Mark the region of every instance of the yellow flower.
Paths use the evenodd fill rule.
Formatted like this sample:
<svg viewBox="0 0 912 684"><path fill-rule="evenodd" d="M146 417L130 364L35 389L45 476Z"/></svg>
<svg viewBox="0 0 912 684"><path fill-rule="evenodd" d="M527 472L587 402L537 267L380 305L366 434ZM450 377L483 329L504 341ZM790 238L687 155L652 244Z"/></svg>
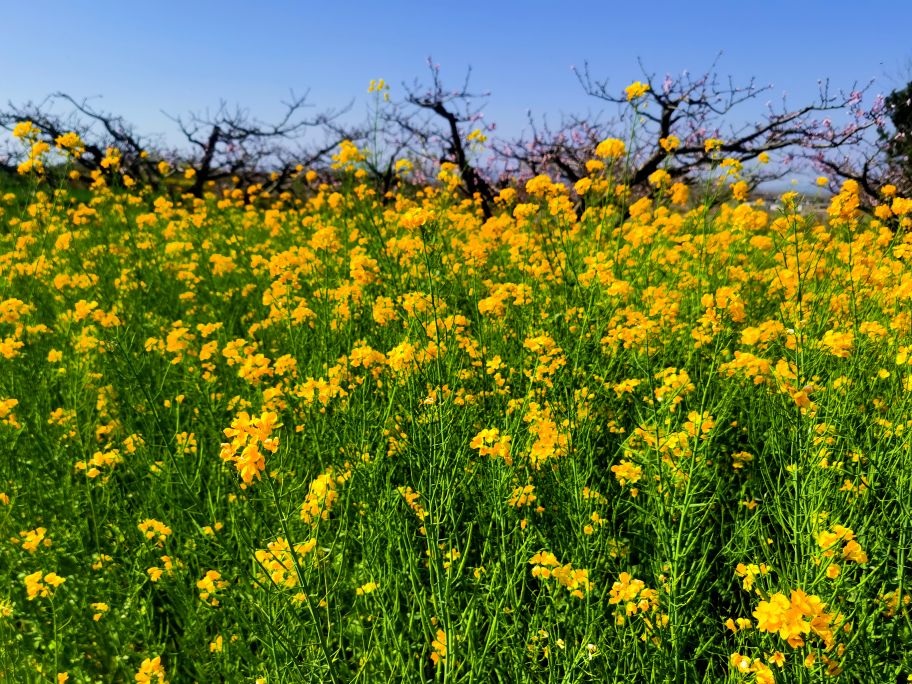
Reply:
<svg viewBox="0 0 912 684"><path fill-rule="evenodd" d="M427 518L428 513L418 501L420 497L420 493L415 491L410 487L406 486L401 486L396 489L405 500L407 504L413 511L418 518L423 521Z"/></svg>
<svg viewBox="0 0 912 684"><path fill-rule="evenodd" d="M661 148L668 153L671 153L677 149L680 145L680 139L674 135L670 135L666 137L660 138L659 143Z"/></svg>
<svg viewBox="0 0 912 684"><path fill-rule="evenodd" d="M107 148L106 150L105 157L101 160L100 165L104 168L113 170L119 167L121 160L121 152L116 148Z"/></svg>
<svg viewBox="0 0 912 684"><path fill-rule="evenodd" d="M369 85L368 92L382 92L388 90L389 86L384 79L372 79Z"/></svg>
<svg viewBox="0 0 912 684"><path fill-rule="evenodd" d="M320 521L328 520L333 506L339 497L339 487L347 482L351 475L351 470L346 470L337 476L332 465L312 481L307 494L301 508L300 515L302 520L309 524L316 524Z"/></svg>
<svg viewBox="0 0 912 684"><path fill-rule="evenodd" d="M625 486L629 483L636 483L641 479L642 473L642 468L631 462L622 459L619 464L612 466L611 470L621 486Z"/></svg>
<svg viewBox="0 0 912 684"><path fill-rule="evenodd" d="M492 458L502 458L508 465L512 465L513 461L510 451L511 445L511 437L508 435L501 435L498 428L485 428L475 435L470 442L470 448L478 450L480 456L489 456Z"/></svg>
<svg viewBox="0 0 912 684"><path fill-rule="evenodd" d="M660 187L669 184L672 177L663 169L659 169L648 176L648 182L655 187Z"/></svg>
<svg viewBox="0 0 912 684"><path fill-rule="evenodd" d="M356 164L366 159L366 155L359 149L356 144L349 140L345 140L340 143L338 152L332 156L333 161L332 168L349 170L355 167Z"/></svg>
<svg viewBox="0 0 912 684"><path fill-rule="evenodd" d="M628 102L642 97L650 88L650 86L639 81L636 81L626 87L624 91Z"/></svg>
<svg viewBox="0 0 912 684"><path fill-rule="evenodd" d="M750 564L738 563L735 570L736 575L743 578L743 588L747 591L751 590L757 577L764 576L769 572L769 568L765 563L755 564Z"/></svg>
<svg viewBox="0 0 912 684"><path fill-rule="evenodd" d="M690 191L687 185L681 182L672 184L671 193L671 200L674 205L679 206L683 206L688 202Z"/></svg>
<svg viewBox="0 0 912 684"><path fill-rule="evenodd" d="M432 661L435 665L446 662L447 650L447 636L445 630L437 629L436 635L431 644L432 650L430 657Z"/></svg>
<svg viewBox="0 0 912 684"><path fill-rule="evenodd" d="M821 346L825 348L834 356L841 358L847 358L850 354L853 348L854 336L851 331L841 332L832 329L825 332L820 342Z"/></svg>
<svg viewBox="0 0 912 684"><path fill-rule="evenodd" d="M805 644L806 636L811 633L820 638L828 649L835 643L835 630L843 620L843 616L825 612L826 605L818 596L810 595L799 589L793 589L789 598L782 593L775 593L766 600L760 601L753 615L757 621L757 629L762 632L776 633L793 648L800 648Z"/></svg>
<svg viewBox="0 0 912 684"><path fill-rule="evenodd" d="M720 149L723 144L722 140L715 138L708 138L704 143L704 149L707 154Z"/></svg>
<svg viewBox="0 0 912 684"><path fill-rule="evenodd" d="M624 142L618 139L613 138L609 138L602 141L597 145L595 153L598 156L604 158L618 158L624 156L626 152L626 147Z"/></svg>
<svg viewBox="0 0 912 684"><path fill-rule="evenodd" d="M152 519L146 519L137 525L138 529L142 532L145 538L151 540L157 540L160 546L173 531L168 527L159 521Z"/></svg>
<svg viewBox="0 0 912 684"><path fill-rule="evenodd" d="M69 132L59 136L55 140L56 146L61 149L76 151L80 150L84 145L78 134L74 132Z"/></svg>
<svg viewBox="0 0 912 684"><path fill-rule="evenodd" d="M891 213L901 216L912 213L912 199L896 197L890 206Z"/></svg>
<svg viewBox="0 0 912 684"><path fill-rule="evenodd" d="M99 602L91 603L90 606L94 611L96 611L93 615L93 621L99 621L103 617L104 613L108 612L110 608L107 603Z"/></svg>
<svg viewBox="0 0 912 684"><path fill-rule="evenodd" d="M52 544L52 540L46 536L47 529L42 526L30 531L21 531L19 534L22 539L22 549L34 554L40 546L50 547ZM0 417L3 417L1 411Z"/></svg>
<svg viewBox="0 0 912 684"><path fill-rule="evenodd" d="M26 588L28 600L33 600L38 597L49 597L52 592L52 588L56 588L65 582L65 578L58 576L55 572L48 573L42 578L42 571L38 571L25 577L24 581Z"/></svg>
<svg viewBox="0 0 912 684"><path fill-rule="evenodd" d="M429 211L419 207L410 209L403 214L398 222L401 228L412 231L419 229L430 221L433 217Z"/></svg>
<svg viewBox="0 0 912 684"><path fill-rule="evenodd" d="M157 656L153 659L145 659L141 664L139 670L135 676L135 681L139 684L150 684L154 681L157 684L166 684L165 680L166 674L165 670L161 663L161 657Z"/></svg>
<svg viewBox="0 0 912 684"><path fill-rule="evenodd" d="M525 188L526 192L533 196L539 196L543 197L552 196L559 192L562 186L553 183L548 175L544 174L540 174L527 181Z"/></svg>
<svg viewBox="0 0 912 684"><path fill-rule="evenodd" d="M732 194L735 199L739 201L744 201L748 197L749 187L748 183L742 180L737 182L732 185Z"/></svg>
<svg viewBox="0 0 912 684"><path fill-rule="evenodd" d="M225 436L231 440L221 445L220 458L226 462L233 462L243 482L242 487L250 485L254 478L259 480L265 468L265 459L264 450L275 455L279 447L279 436L272 436L272 432L282 427L275 412L265 411L258 417L252 417L245 411L241 411L232 422L230 427L223 430ZM245 372L246 367L242 366L241 372Z"/></svg>
<svg viewBox="0 0 912 684"><path fill-rule="evenodd" d="M210 570L195 584L199 590L199 596L202 601L212 606L219 606L219 600L213 595L228 586L228 582L221 579L220 573L214 570Z"/></svg>
<svg viewBox="0 0 912 684"><path fill-rule="evenodd" d="M574 183L574 190L577 194L582 196L588 192L592 185L592 180L589 178L583 178Z"/></svg>
<svg viewBox="0 0 912 684"><path fill-rule="evenodd" d="M370 593L374 591L378 588L378 583L371 581L369 581L356 589L356 595L361 596Z"/></svg>
<svg viewBox="0 0 912 684"><path fill-rule="evenodd" d="M37 134L40 130L30 121L23 121L16 124L11 134L18 139L29 137Z"/></svg>
<svg viewBox="0 0 912 684"><path fill-rule="evenodd" d="M817 537L818 546L823 550L823 556L829 558L834 557L840 543L844 543L841 553L843 560L864 564L869 560L867 555L855 538L855 534L852 529L839 525L833 525L830 529L820 532Z"/></svg>
<svg viewBox="0 0 912 684"><path fill-rule="evenodd" d="M58 576L56 573L52 572L45 575L44 580L46 582L50 585L56 588L66 581L65 578Z"/></svg>
<svg viewBox="0 0 912 684"><path fill-rule="evenodd" d="M534 492L535 488L532 484L519 487L514 489L507 503L510 507L520 508L524 506L529 506L538 498Z"/></svg>

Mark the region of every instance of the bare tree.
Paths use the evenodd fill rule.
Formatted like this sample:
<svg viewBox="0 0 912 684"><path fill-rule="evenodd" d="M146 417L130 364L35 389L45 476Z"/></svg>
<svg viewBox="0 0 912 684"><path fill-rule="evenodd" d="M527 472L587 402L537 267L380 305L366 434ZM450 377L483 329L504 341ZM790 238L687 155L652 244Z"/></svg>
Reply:
<svg viewBox="0 0 912 684"><path fill-rule="evenodd" d="M886 97L877 95L869 106L862 106L860 94L852 104L853 123L859 130L860 134L852 145L833 150L821 150L809 156L810 161L823 172L837 179L855 181L870 203L881 196L880 189L887 184L893 185L902 196L912 195L912 159L910 139L912 132L912 81L904 87L896 89Z"/></svg>
<svg viewBox="0 0 912 684"><path fill-rule="evenodd" d="M190 193L200 196L208 183L237 175L249 178L266 175L272 178L272 187L278 187L290 177L297 164L309 165L325 158L342 140L336 135L313 148L305 149L300 147L300 142L307 133L315 129L336 133L333 123L350 107L337 111L326 111L305 117L305 112L310 106L307 102L307 94L299 97L292 93L291 99L283 103L284 111L275 122L266 122L253 116L248 109L237 106L231 107L223 100L215 110L176 116L167 115L176 124L193 151L185 162L196 171Z"/></svg>
<svg viewBox="0 0 912 684"><path fill-rule="evenodd" d="M20 105L9 102L6 111L0 112L0 126L10 131L19 121L31 121L50 142L69 132L76 132L84 143L84 153L79 161L87 170L111 173L102 163L111 147L119 151L120 168L146 183L154 183L159 176L148 150L155 148L153 141L138 134L133 126L121 116L102 111L91 105L88 99L77 100L68 94L57 92L38 102L30 102ZM62 102L68 109L67 113L59 114L54 111Z"/></svg>
<svg viewBox="0 0 912 684"><path fill-rule="evenodd" d="M430 83L424 84L417 80L411 84L403 84L405 95L404 100L384 115L383 122L397 152L409 151L415 158L437 163L450 162L456 166L461 180L460 188L468 198L478 198L484 217L490 217L494 195L491 185L470 157L469 127L481 128L483 103L488 95L471 91L469 87L471 68L467 72L461 87L451 91L445 87L440 74L440 67L429 60Z"/></svg>
<svg viewBox="0 0 912 684"><path fill-rule="evenodd" d="M588 175L587 165L600 141L613 136L628 141L628 185L645 189L652 173L662 168L675 180L705 175L722 155L746 165L746 179L753 184L783 175L794 161L807 162L837 178L852 178L873 198L883 182L893 182L903 191L912 191L912 180L897 173L898 149L906 159L911 155L894 137L907 134L894 126L881 98L866 110L861 105L866 88L835 91L823 80L814 101L794 108L783 99L757 115L751 106L772 89L751 79L742 84L718 75L715 63L701 76L658 77L641 66L644 90L631 106L625 93L592 75L588 64L575 73L584 91L602 106L611 105L617 114L565 115L555 127L530 115L527 131L517 139L492 141L482 154L474 153L474 132L491 133L495 127L484 123L483 108L488 94L470 90L471 69L457 89L445 87L439 66L428 60L429 79L403 84L404 96L377 109L367 124L349 125L341 119L351 108L314 112L304 96L291 95L277 119L268 122L255 116L246 108L222 102L213 110L170 116L188 145L182 150L167 150L155 140L142 136L122 117L100 110L89 101L61 93L0 112L0 127L11 129L18 121L31 120L49 142L72 130L86 143L80 163L89 171L113 172L103 163L111 146L120 152L121 169L147 185L163 181L158 161L194 170L188 191L200 197L210 184L237 176L268 191L287 187L299 165L321 169L328 179L333 176L328 157L345 138L371 148L362 167L382 199L400 182L396 164L404 156L416 165L415 183L435 175L441 162L454 164L459 189L466 197L477 201L483 214L490 217L498 177L546 174L572 184ZM773 151L783 153L785 164L756 165L750 163ZM0 155L0 170L14 170L15 154ZM705 145L709 138L720 139L716 153Z"/></svg>
<svg viewBox="0 0 912 684"><path fill-rule="evenodd" d="M574 183L587 174L586 164L599 142L607 136L609 131L618 129L618 123L601 121L599 115L564 115L555 129L543 117L540 124L529 111L527 130L517 138L500 142L496 146L497 153L505 162L507 171L530 175L547 174Z"/></svg>
<svg viewBox="0 0 912 684"><path fill-rule="evenodd" d="M334 123L348 108L305 116L306 97L292 97L284 106L283 114L274 122L261 121L240 105L230 108L224 101L213 111L171 117L189 144L188 150L166 150L154 141L137 133L135 128L122 117L98 109L87 99L77 99L65 93L56 93L39 102L28 102L22 105L10 103L0 115L0 126L10 131L19 121L31 121L49 143L68 132L76 132L85 145L79 162L86 170L112 174L114 169L102 163L111 147L119 151L119 169L145 184L159 184L163 178L160 161L193 169L195 173L189 191L199 197L209 182L238 176L248 183L259 182L267 189L279 188L289 181L298 165L307 166L323 162L346 134ZM322 139L315 144L302 144L306 135L316 132ZM13 169L14 154L9 154L3 168Z"/></svg>
<svg viewBox="0 0 912 684"><path fill-rule="evenodd" d="M720 139L719 154L745 164L773 152L789 153L788 161L803 158L821 158L834 151L849 148L862 141L873 122L857 120L841 128L834 127L826 116L849 111L857 101L859 90L832 92L828 81L820 82L818 95L812 103L790 108L784 97L778 105L768 103L760 119L740 126L730 122L742 112L742 106L771 91L771 86L760 86L753 78L742 84L718 75L715 64L697 78L685 72L679 77L666 76L661 80L641 65L642 83L648 87L633 107L624 92L593 76L588 64L575 72L584 91L593 98L617 107L617 117L605 120L595 117L566 116L557 129L530 124L530 132L502 147L502 153L516 165L533 173L549 173L572 183L586 175L585 162L592 157L597 142L608 137L626 138L631 142L627 183L634 187L645 187L650 175L662 168L674 179L692 178L709 170L719 156L704 145L708 139ZM754 166L747 177L752 185L780 177L787 171L780 165Z"/></svg>

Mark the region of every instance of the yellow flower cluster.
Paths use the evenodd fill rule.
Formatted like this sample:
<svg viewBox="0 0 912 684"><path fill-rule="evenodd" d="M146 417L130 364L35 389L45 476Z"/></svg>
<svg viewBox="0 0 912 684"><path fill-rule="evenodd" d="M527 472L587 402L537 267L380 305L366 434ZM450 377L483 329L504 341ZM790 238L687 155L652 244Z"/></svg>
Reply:
<svg viewBox="0 0 912 684"><path fill-rule="evenodd" d="M245 486L250 484L254 478L259 479L265 468L265 456L263 452L275 453L279 446L279 438L271 435L279 426L277 413L265 411L258 417L252 417L245 411L241 411L228 428L224 429L224 434L232 441L222 444L220 454L221 460L233 463Z"/></svg>
<svg viewBox="0 0 912 684"><path fill-rule="evenodd" d="M7 399L0 399L0 422L15 430L22 428L13 410L19 403L18 399L9 398Z"/></svg>
<svg viewBox="0 0 912 684"><path fill-rule="evenodd" d="M639 482L642 476L642 467L635 464L627 460L623 459L617 464L612 466L611 470L618 482L622 487ZM631 496L637 497L638 489L634 487L630 490Z"/></svg>
<svg viewBox="0 0 912 684"><path fill-rule="evenodd" d="M297 573L296 560L298 567L304 567L304 559L317 548L317 539L311 538L303 543L295 545L293 553L287 540L283 538L279 538L268 544L266 549L259 549L254 554L257 563L263 570L274 585L287 588L298 586L299 580Z"/></svg>
<svg viewBox="0 0 912 684"><path fill-rule="evenodd" d="M445 631L437 628L435 636L431 643L431 651L430 658L435 665L445 664L448 652L447 645L447 635Z"/></svg>
<svg viewBox="0 0 912 684"><path fill-rule="evenodd" d="M667 625L668 615L657 614L659 609L659 595L656 590L648 588L642 580L635 578L628 572L621 572L609 591L609 604L618 606L615 612L615 620L617 625L624 625L628 619L638 616L648 632L652 631L655 627ZM653 619L649 619L649 615L654 615Z"/></svg>
<svg viewBox="0 0 912 684"><path fill-rule="evenodd" d="M582 600L591 589L592 584L589 578L589 571L585 569L574 568L572 564L562 565L552 552L540 551L527 561L532 567L532 576L543 581L553 580L568 590L572 596Z"/></svg>
<svg viewBox="0 0 912 684"><path fill-rule="evenodd" d="M626 146L623 141L615 138L609 138L600 142L597 146L595 152L598 157L610 159L615 159L623 157L626 153Z"/></svg>
<svg viewBox="0 0 912 684"><path fill-rule="evenodd" d="M47 548L52 547L52 542L51 538L46 536L47 529L43 527L38 527L33 530L27 531L22 531L19 533L21 540L14 539L14 543L21 543L22 549L34 554L41 545Z"/></svg>
<svg viewBox="0 0 912 684"><path fill-rule="evenodd" d="M841 569L839 564L833 561L838 556L840 560L862 564L868 563L868 556L855 538L855 533L849 528L839 525L834 525L830 529L822 531L817 536L817 544L823 551L822 556L828 560L826 571L828 577L834 579L839 576Z"/></svg>
<svg viewBox="0 0 912 684"><path fill-rule="evenodd" d="M76 463L75 468L77 472L84 472L87 478L93 479L104 473L103 469L112 469L117 465L123 462L123 458L118 449L112 449L105 451L96 451L90 458ZM102 479L105 481L109 474Z"/></svg>
<svg viewBox="0 0 912 684"><path fill-rule="evenodd" d="M755 657L752 661L748 656L735 652L730 657L730 663L740 674L753 674L755 684L775 684L775 677L771 668L760 659Z"/></svg>
<svg viewBox="0 0 912 684"><path fill-rule="evenodd" d="M428 516L427 510L423 507L419 501L421 494L408 486L401 486L396 489L403 498L408 506L418 518L423 523ZM422 535L426 534L426 528L422 525L420 531Z"/></svg>
<svg viewBox="0 0 912 684"><path fill-rule="evenodd" d="M535 493L535 486L531 484L515 488L512 493L507 503L510 507L519 508L530 506L538 499Z"/></svg>
<svg viewBox="0 0 912 684"><path fill-rule="evenodd" d="M752 591L757 578L769 574L769 568L765 563L755 564L749 564L739 563L736 567L736 575L743 578L743 587L745 591ZM756 591L759 595L759 590Z"/></svg>
<svg viewBox="0 0 912 684"><path fill-rule="evenodd" d="M790 596L778 592L770 596L768 600L760 601L752 614L756 620L756 628L761 631L777 634L793 648L804 646L807 635L813 634L822 640L827 650L835 646L836 632L840 627L849 627L841 614L832 614L825 611L826 605L818 596L810 595L799 589L793 589Z"/></svg>
<svg viewBox="0 0 912 684"><path fill-rule="evenodd" d="M311 482L309 490L301 507L300 516L303 521L308 524L314 524L321 520L325 521L329 519L331 509L339 497L338 488L346 483L352 474L349 469L338 475L334 475L334 469L330 467Z"/></svg>
<svg viewBox="0 0 912 684"><path fill-rule="evenodd" d="M366 159L366 155L358 148L356 144L349 140L344 140L340 143L338 151L333 156L333 168L349 170L355 168L355 166Z"/></svg>
<svg viewBox="0 0 912 684"><path fill-rule="evenodd" d="M508 435L501 435L498 428L485 428L478 433L471 441L469 447L478 451L480 456L489 456L492 458L500 458L508 465L512 465L513 461L510 451L511 437Z"/></svg>
<svg viewBox="0 0 912 684"><path fill-rule="evenodd" d="M156 540L159 546L164 543L168 535L172 534L172 529L161 522L153 519L146 519L136 525L145 538L151 540Z"/></svg>
<svg viewBox="0 0 912 684"><path fill-rule="evenodd" d="M183 566L180 560L175 559L168 555L162 555L160 558L161 566L153 566L148 568L146 572L149 576L150 580L154 583L159 581L163 575L171 576L175 571Z"/></svg>
<svg viewBox="0 0 912 684"><path fill-rule="evenodd" d="M219 601L215 594L228 586L228 582L222 579L221 574L215 570L208 570L202 578L196 582L196 586L199 591L199 598L209 605L214 607L219 605Z"/></svg>
<svg viewBox="0 0 912 684"><path fill-rule="evenodd" d="M625 88L626 100L631 101L641 97L650 90L650 86L647 84L639 81L635 81Z"/></svg>
<svg viewBox="0 0 912 684"><path fill-rule="evenodd" d="M24 580L28 600L33 600L38 597L51 597L54 590L67 580L53 572L47 573L43 573L43 571L38 571L26 576Z"/></svg>
<svg viewBox="0 0 912 684"><path fill-rule="evenodd" d="M147 658L143 660L135 676L135 681L139 684L167 684L166 677L166 671L161 661L161 656L156 656L152 659Z"/></svg>

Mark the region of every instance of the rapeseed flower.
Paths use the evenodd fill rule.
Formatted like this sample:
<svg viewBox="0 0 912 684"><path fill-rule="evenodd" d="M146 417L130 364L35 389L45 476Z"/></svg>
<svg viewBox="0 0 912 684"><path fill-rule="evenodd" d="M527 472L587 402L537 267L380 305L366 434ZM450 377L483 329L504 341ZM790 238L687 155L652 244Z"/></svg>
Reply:
<svg viewBox="0 0 912 684"><path fill-rule="evenodd" d="M636 81L627 86L624 91L627 101L632 101L641 97L650 90L650 86L648 84Z"/></svg>

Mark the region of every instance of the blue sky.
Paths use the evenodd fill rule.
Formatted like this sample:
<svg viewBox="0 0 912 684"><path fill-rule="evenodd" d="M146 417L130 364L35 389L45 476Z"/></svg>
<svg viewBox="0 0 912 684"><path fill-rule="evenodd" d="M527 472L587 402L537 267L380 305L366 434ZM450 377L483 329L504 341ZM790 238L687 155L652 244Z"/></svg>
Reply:
<svg viewBox="0 0 912 684"><path fill-rule="evenodd" d="M79 97L100 95L95 105L123 115L147 133L166 133L173 128L161 111L179 113L215 105L223 97L267 118L292 88L300 94L310 88L310 99L318 108L340 106L356 98L355 114L364 112L368 80L383 77L394 86L424 74L426 58L431 55L452 83L457 83L471 64L475 89L492 92L485 115L508 135L521 129L528 109L557 118L561 112L586 112L599 106L584 96L570 68L588 60L595 75L608 78L618 90L639 76L637 56L657 74L704 71L720 51L719 71L743 80L754 74L760 82L775 85L768 98L777 100L784 91L795 105L812 98L822 77L845 89L877 78L873 91L886 93L912 77L907 29L912 21L912 1L889 0L863 7L849 2L607 2L404 2L278 2L93 0L89 2L46 0L39 10L31 3L7 3L3 10L6 31L0 46L0 98L19 102L62 90Z"/></svg>

